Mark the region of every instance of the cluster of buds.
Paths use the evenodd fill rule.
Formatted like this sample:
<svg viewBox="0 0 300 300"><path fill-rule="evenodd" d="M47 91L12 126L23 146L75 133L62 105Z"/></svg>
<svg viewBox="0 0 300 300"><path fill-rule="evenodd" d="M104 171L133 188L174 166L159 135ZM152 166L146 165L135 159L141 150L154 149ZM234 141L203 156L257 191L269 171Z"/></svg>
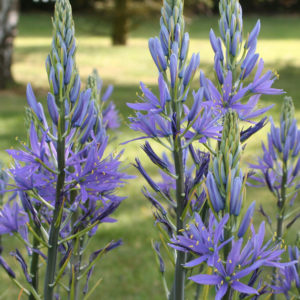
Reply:
<svg viewBox="0 0 300 300"><path fill-rule="evenodd" d="M98 109L99 113L101 113L103 118L102 122L106 130L110 129L114 130L120 127L118 112L115 105L113 101L109 101L113 91L113 86L109 85L102 95L103 82L98 73L95 69L92 74L88 78L87 88L91 89L92 93L92 99L94 99Z"/></svg>
<svg viewBox="0 0 300 300"><path fill-rule="evenodd" d="M300 150L300 131L297 126L297 122L294 115L294 105L292 100L290 97L286 97L284 101L280 118L280 127L276 127L271 117L270 120L271 128L268 134L268 145L262 144L263 156L258 158L258 164L252 164L249 166L258 171L255 175L251 176L254 185L262 186L266 185L278 200L280 203L285 204L288 199L290 199L292 204L297 195L299 188L300 160L299 156Z"/></svg>
<svg viewBox="0 0 300 300"><path fill-rule="evenodd" d="M213 30L210 31L210 38L213 49L215 53L215 67L218 80L220 84L224 84L224 79L228 71L231 71L234 75L234 80L243 80L249 76L258 61L259 56L256 52L257 39L260 31L260 23L259 19L243 45L243 28L242 9L238 0L221 0L219 4L219 10L220 14L219 27L221 38L217 38ZM222 41L226 50L224 56L222 48ZM240 68L240 74L237 73L237 68Z"/></svg>
<svg viewBox="0 0 300 300"><path fill-rule="evenodd" d="M219 142L215 157L213 158L210 171L208 172L206 184L209 198L210 208L216 213L227 213L231 216L233 216L233 220L236 221L236 217L240 217L241 210L245 193L247 175L244 175L240 167L240 161L242 152L242 148L240 140L239 122L237 113L233 111L228 111L224 118L224 123L221 142ZM254 204L253 203L243 219L238 234L240 237L244 235L249 226L252 216L254 208ZM235 222L231 223L236 226Z"/></svg>

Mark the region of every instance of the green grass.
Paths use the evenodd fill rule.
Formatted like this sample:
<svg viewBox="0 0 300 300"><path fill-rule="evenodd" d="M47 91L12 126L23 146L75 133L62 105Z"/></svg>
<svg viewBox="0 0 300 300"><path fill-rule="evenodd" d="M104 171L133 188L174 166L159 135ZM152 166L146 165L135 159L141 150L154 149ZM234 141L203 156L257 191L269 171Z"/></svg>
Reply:
<svg viewBox="0 0 300 300"><path fill-rule="evenodd" d="M110 253L99 263L93 278L91 285L103 276L103 280L97 291L91 299L138 300L160 300L165 298L150 245L152 239L157 237L150 206L142 196L139 190L145 182L139 177L124 188L121 194L128 195L128 199L124 202L117 213L118 223L103 227L93 241L93 249L101 248L104 244L112 239L123 239L124 245ZM127 47L112 47L109 36L110 26L109 21L93 16L75 15L78 44L77 63L84 82L95 66L99 71L106 85L112 82L115 86L113 97L119 109L123 123L118 141L113 145L122 150L118 143L131 139L134 134L129 131L126 119L132 112L126 107L126 103L137 100L136 93L139 89L139 81L143 81L155 90L157 72L147 49L147 39L158 34L158 17L152 21L148 20L138 26L131 34ZM18 85L9 90L0 93L0 156L6 163L10 163L4 150L11 147L18 147L17 136L19 140L25 140L26 130L24 126L25 86L30 81L40 100L45 101L48 88L44 62L50 47L51 35L51 23L49 14L29 14L21 16L18 39L16 39L13 72ZM300 19L293 17L262 17L262 30L258 48L268 67L279 71L280 79L275 85L284 89L294 98L297 111L297 117L300 121L300 58L299 54L300 44L299 33ZM199 51L201 55L201 68L212 77L213 54L207 38L211 26L216 27L217 17L187 18L187 25L191 38L191 51ZM246 201L256 200L258 205L263 203L267 211L273 214L274 201L266 190L249 189ZM133 162L135 156L139 156L149 171L156 177L155 170L139 148L140 143L136 142L126 146L124 157L125 162ZM252 161L260 152L260 140L265 138L267 127L254 138L250 140L244 158L244 163ZM0 291L0 299L16 299L19 292L7 278L5 274L1 273ZM278 120L283 96L270 96L263 98L259 105L276 104L270 113ZM249 29L255 24L256 16L245 16L245 26ZM9 239L4 238L5 251L11 250L17 243L10 244ZM130 166L130 173L137 175L136 171ZM10 259L11 264L17 269L17 264ZM256 225L260 218L255 218Z"/></svg>

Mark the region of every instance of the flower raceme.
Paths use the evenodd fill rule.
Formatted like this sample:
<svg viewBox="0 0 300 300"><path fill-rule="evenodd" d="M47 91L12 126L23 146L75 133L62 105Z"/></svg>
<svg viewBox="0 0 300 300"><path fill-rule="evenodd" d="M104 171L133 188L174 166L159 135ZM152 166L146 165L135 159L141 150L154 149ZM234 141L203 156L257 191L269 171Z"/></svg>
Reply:
<svg viewBox="0 0 300 300"><path fill-rule="evenodd" d="M294 198L297 193L298 188L297 179L300 169L300 159L298 159L300 151L300 132L297 126L297 122L294 116L294 106L291 98L285 98L285 101L283 105L280 123L280 127L276 127L272 118L270 118L271 128L268 134L268 145L262 144L262 148L264 153L263 156L258 158L258 164L251 164L251 167L261 172L263 175L261 177L259 173L251 177L260 185L266 184L271 191L276 195L280 194L282 179L282 170L283 164L287 164L287 188L291 190L293 196Z"/></svg>
<svg viewBox="0 0 300 300"><path fill-rule="evenodd" d="M212 161L211 167L208 173L206 183L207 191L211 208L215 213L224 212L232 216L233 223L236 223L236 217L239 217L242 209L247 177L243 173L240 167L240 160L242 152L240 133L238 122L238 116L236 112L229 110L224 117L224 122L222 136L221 140L218 145L216 154ZM243 221L240 221L239 235L247 230L246 228L241 228L248 224L248 227L254 210L250 210L248 214L245 215Z"/></svg>
<svg viewBox="0 0 300 300"><path fill-rule="evenodd" d="M110 216L119 206L124 198L117 195L115 191L131 177L120 171L122 154L107 153L108 137L105 130L117 128L119 123L114 104L107 101L113 91L111 85L101 96L102 82L96 71L89 77L87 88L82 89L80 76L75 62L76 43L74 25L69 0L60 0L56 2L53 22L54 32L50 53L46 61L46 66L50 89L47 99L47 110L37 101L30 83L27 88L27 97L32 121L29 126L29 142L19 150L7 150L14 160L14 165L8 170L11 180L8 190L18 192L23 208L21 209L15 201L12 206L6 204L0 212L0 234L13 233L20 233L30 255L30 274L27 273L26 259L21 256L18 250L11 254L18 260L27 279L33 278L28 294L35 299L39 293L35 278L38 278L40 256L47 259L47 264L44 283L44 296L46 300L52 300L56 283L64 280L64 275L69 274L71 279L66 292L78 299L88 292L88 286L80 290L78 280L86 275L88 282L96 261L106 252L122 244L111 242L105 247L86 264L81 266L87 243L95 234L101 223L116 221ZM58 263L57 259L58 253L63 259ZM46 256L39 250L46 248ZM4 269L9 270L3 262ZM26 235L22 234L25 228Z"/></svg>
<svg viewBox="0 0 300 300"><path fill-rule="evenodd" d="M244 202L247 177L240 167L240 159L243 148L241 144L265 125L266 118L239 133L238 119L249 121L263 114L272 107L258 108L258 102L262 94L282 94L282 90L271 88L276 77L271 71L263 74L264 62L255 51L260 27L259 21L243 43L243 23L241 6L237 0L220 0L220 38L211 30L210 39L215 55L214 71L218 80L217 86L200 71L200 88L191 92L191 83L200 65L200 55L193 54L188 62L189 34L184 32L183 3L179 0L173 1L165 0L161 11L160 30L159 36L149 40L149 50L158 71L158 95L141 82L140 102L126 104L135 111L135 116L129 118L131 129L142 134L136 139L152 139L168 151L161 156L155 152L149 142L144 143L143 149L152 162L158 167L163 180L159 184L143 167L138 158L135 165L154 192L144 188L142 192L155 208L154 216L158 227L164 234L164 244L169 243L193 218L194 213L201 213L202 218L206 216L209 206L214 213L221 218L228 214L230 221L225 231L226 241L233 237L240 238L244 236L250 227L254 211L255 203L251 204L243 217L241 213ZM174 287L170 292L165 281L166 294L169 299L184 299L184 278L182 266L187 258L175 247L177 253L173 262L175 266ZM211 157L206 160L207 154L200 155L196 142L210 151ZM217 151L212 151L210 139L218 140ZM154 249L161 267L162 256L157 245ZM219 251L229 254L230 246L226 243ZM252 82L249 78L257 66ZM201 246L210 249L209 245ZM184 236L182 241L189 238Z"/></svg>
<svg viewBox="0 0 300 300"><path fill-rule="evenodd" d="M276 76L270 71L262 75L264 64L263 58L259 60L259 55L256 51L257 41L260 30L260 21L258 21L243 43L243 28L242 9L238 0L221 0L219 3L219 10L220 14L219 25L220 37L216 36L215 32L211 29L210 34L210 40L215 56L214 70L219 83L215 86L201 71L200 82L201 86L205 89L205 97L207 101L212 101L217 110L224 114L229 109L235 110L238 114L240 119L248 121L261 115L268 111L272 106L260 109L256 109L260 96L264 94L278 95L283 93L283 90L272 88ZM244 81L252 74L257 64L257 69L253 81L249 83ZM242 99L250 97L247 103L242 103Z"/></svg>

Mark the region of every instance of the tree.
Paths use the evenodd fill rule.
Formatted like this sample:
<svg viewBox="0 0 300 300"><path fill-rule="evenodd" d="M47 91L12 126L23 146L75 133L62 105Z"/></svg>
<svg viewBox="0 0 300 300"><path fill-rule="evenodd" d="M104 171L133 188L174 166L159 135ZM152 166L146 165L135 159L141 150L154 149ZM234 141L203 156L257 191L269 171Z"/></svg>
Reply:
<svg viewBox="0 0 300 300"><path fill-rule="evenodd" d="M114 0L113 24L113 28L112 35L113 45L126 45L128 33L129 31L129 25L130 19L129 10L128 5L129 7L129 0Z"/></svg>
<svg viewBox="0 0 300 300"><path fill-rule="evenodd" d="M128 34L132 27L132 19L135 23L139 19L143 19L153 16L153 12L157 14L160 12L161 4L162 0L114 0L113 13L113 24L112 37L113 45L126 45ZM188 7L193 11L209 13L213 5L212 0L186 0L185 3L186 7ZM109 0L106 2L109 3Z"/></svg>
<svg viewBox="0 0 300 300"><path fill-rule="evenodd" d="M19 16L19 12L18 7L19 5L18 0L0 0L0 89L6 88L9 84L13 82L13 78L11 70L12 62L13 46L13 42L15 37L17 33L17 27Z"/></svg>

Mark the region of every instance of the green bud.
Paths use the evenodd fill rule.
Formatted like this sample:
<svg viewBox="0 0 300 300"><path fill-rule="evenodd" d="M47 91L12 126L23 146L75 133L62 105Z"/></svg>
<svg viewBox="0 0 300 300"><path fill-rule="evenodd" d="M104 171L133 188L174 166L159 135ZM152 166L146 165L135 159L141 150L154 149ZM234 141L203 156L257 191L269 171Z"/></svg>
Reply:
<svg viewBox="0 0 300 300"><path fill-rule="evenodd" d="M176 5L173 10L173 13L174 23L177 23L179 15L179 9Z"/></svg>
<svg viewBox="0 0 300 300"><path fill-rule="evenodd" d="M240 135L239 124L239 119L237 114L235 111L229 110L224 117L224 122L222 136L218 151L219 155L222 154L223 156L226 172L226 176L228 176L229 169L238 168L240 158L241 154Z"/></svg>
<svg viewBox="0 0 300 300"><path fill-rule="evenodd" d="M287 132L290 127L295 117L295 109L293 101L291 97L285 97L284 100L282 107L281 120L281 124L283 124L283 122L286 124L285 129Z"/></svg>
<svg viewBox="0 0 300 300"><path fill-rule="evenodd" d="M92 92L92 100L93 98L98 105L100 102L101 95L100 94L101 91L98 90L98 86L100 86L102 85L102 81L97 71L98 70L93 70L92 74L88 77L87 86L87 88L90 88Z"/></svg>
<svg viewBox="0 0 300 300"><path fill-rule="evenodd" d="M174 37L174 33L175 25L174 20L175 19L171 18L169 20L169 29L171 33L172 37L171 37L173 41Z"/></svg>

